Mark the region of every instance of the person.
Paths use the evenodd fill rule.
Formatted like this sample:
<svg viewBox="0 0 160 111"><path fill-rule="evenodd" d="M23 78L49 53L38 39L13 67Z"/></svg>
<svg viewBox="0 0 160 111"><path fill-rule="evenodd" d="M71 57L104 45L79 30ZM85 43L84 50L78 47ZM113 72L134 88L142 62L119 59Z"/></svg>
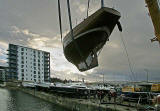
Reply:
<svg viewBox="0 0 160 111"><path fill-rule="evenodd" d="M108 99L110 103L111 100L111 92L109 90L108 95Z"/></svg>
<svg viewBox="0 0 160 111"><path fill-rule="evenodd" d="M116 90L114 93L113 91L114 103L116 103L117 94Z"/></svg>

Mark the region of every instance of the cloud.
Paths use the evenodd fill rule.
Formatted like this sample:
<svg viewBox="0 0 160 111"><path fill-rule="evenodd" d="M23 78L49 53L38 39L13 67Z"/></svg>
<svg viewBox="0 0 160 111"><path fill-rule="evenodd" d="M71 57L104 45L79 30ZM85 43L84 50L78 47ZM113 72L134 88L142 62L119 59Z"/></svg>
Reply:
<svg viewBox="0 0 160 111"><path fill-rule="evenodd" d="M52 77L58 77L64 79L66 78L76 80L82 78L84 78L89 81L102 81L103 73L105 76L105 80L111 81L112 80L130 80L131 76L125 51L121 39L120 34L116 26L110 37L110 41L108 41L101 52L99 56L99 66L93 69L86 72L79 72L77 68L72 64L68 62L64 56L59 31L59 27L57 5L57 1L51 1L27 0L29 1L21 0L15 0L13 1L7 0L0 4L0 44L0 59L2 64L6 62L6 51L8 47L8 43L12 43L15 44L43 50L51 53L51 69ZM150 80L156 80L160 79L159 75L160 71L159 69L160 65L159 61L160 57L159 45L156 43L151 43L150 39L154 37L154 32L152 23L150 18L148 15L148 10L145 6L144 0L126 0L118 1L105 1L105 6L113 7L120 12L122 16L120 20L123 28L123 32L122 35L124 39L127 49L133 70L136 76L140 80L144 80L145 73L144 69L148 69L150 72ZM70 4L71 4L72 23L74 27L75 26L86 18L87 2L86 0L71 0ZM62 15L63 37L66 35L69 30L69 25L67 8L66 1L61 1ZM90 15L100 8L100 1L96 0L90 0L89 16Z"/></svg>

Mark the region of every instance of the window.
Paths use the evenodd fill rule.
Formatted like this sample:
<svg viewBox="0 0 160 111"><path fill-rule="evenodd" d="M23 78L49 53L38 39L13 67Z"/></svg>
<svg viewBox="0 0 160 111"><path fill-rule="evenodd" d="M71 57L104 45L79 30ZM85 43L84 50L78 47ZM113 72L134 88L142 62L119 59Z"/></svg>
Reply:
<svg viewBox="0 0 160 111"><path fill-rule="evenodd" d="M34 70L36 70L36 67L34 67Z"/></svg>
<svg viewBox="0 0 160 111"><path fill-rule="evenodd" d="M36 78L36 75L34 75L34 78Z"/></svg>
<svg viewBox="0 0 160 111"><path fill-rule="evenodd" d="M39 70L38 73L39 74L40 74Z"/></svg>
<svg viewBox="0 0 160 111"><path fill-rule="evenodd" d="M24 48L21 48L21 51L24 51Z"/></svg>
<svg viewBox="0 0 160 111"><path fill-rule="evenodd" d="M21 65L21 68L25 67L23 66L25 65Z"/></svg>
<svg viewBox="0 0 160 111"><path fill-rule="evenodd" d="M22 64L24 64L24 61L21 61Z"/></svg>
<svg viewBox="0 0 160 111"><path fill-rule="evenodd" d="M24 72L24 69L21 69L21 72Z"/></svg>
<svg viewBox="0 0 160 111"><path fill-rule="evenodd" d="M36 71L34 71L34 74L36 74Z"/></svg>
<svg viewBox="0 0 160 111"><path fill-rule="evenodd" d="M25 52L21 52L21 55L25 54L23 53Z"/></svg>

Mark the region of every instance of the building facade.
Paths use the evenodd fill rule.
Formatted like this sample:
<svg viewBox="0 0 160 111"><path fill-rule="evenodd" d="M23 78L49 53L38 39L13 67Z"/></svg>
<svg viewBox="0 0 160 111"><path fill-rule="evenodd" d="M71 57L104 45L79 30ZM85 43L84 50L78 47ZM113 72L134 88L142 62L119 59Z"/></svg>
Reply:
<svg viewBox="0 0 160 111"><path fill-rule="evenodd" d="M0 81L3 82L7 81L7 67L1 66L0 67Z"/></svg>
<svg viewBox="0 0 160 111"><path fill-rule="evenodd" d="M11 44L9 44L8 55L9 73L9 77L7 77L11 80L25 81L32 82L40 83L49 82L50 80L50 53L48 52L43 51L30 48L17 45Z"/></svg>

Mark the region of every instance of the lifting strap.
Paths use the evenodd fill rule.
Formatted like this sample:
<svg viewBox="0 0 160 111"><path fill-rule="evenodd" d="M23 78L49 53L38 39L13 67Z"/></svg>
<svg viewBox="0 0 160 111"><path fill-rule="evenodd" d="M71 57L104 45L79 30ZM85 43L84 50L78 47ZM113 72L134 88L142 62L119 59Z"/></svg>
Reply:
<svg viewBox="0 0 160 111"><path fill-rule="evenodd" d="M101 8L105 7L104 6L104 0L101 0Z"/></svg>
<svg viewBox="0 0 160 111"><path fill-rule="evenodd" d="M61 11L60 0L58 0L58 7L59 19L60 32L61 36L61 43L62 41L62 36L63 38L62 32L62 28L61 15Z"/></svg>
<svg viewBox="0 0 160 111"><path fill-rule="evenodd" d="M87 18L88 16L89 10L90 0L88 0L88 4L87 11Z"/></svg>
<svg viewBox="0 0 160 111"><path fill-rule="evenodd" d="M131 78L130 78L132 81L135 80L135 76L133 71L131 63L127 49L125 42L123 38L123 36L121 32L122 32L122 27L119 21L117 23L118 28L120 32L121 39L124 47L124 49L126 53L127 58L130 71L132 75L133 79Z"/></svg>
<svg viewBox="0 0 160 111"><path fill-rule="evenodd" d="M82 59L84 58L82 52L81 52L79 47L77 43L74 39L73 31L72 26L71 13L70 8L70 4L69 0L67 0L68 13L69 17L70 29L71 36L74 44L76 48L77 49L79 54ZM85 60L84 62L88 69L88 65Z"/></svg>

